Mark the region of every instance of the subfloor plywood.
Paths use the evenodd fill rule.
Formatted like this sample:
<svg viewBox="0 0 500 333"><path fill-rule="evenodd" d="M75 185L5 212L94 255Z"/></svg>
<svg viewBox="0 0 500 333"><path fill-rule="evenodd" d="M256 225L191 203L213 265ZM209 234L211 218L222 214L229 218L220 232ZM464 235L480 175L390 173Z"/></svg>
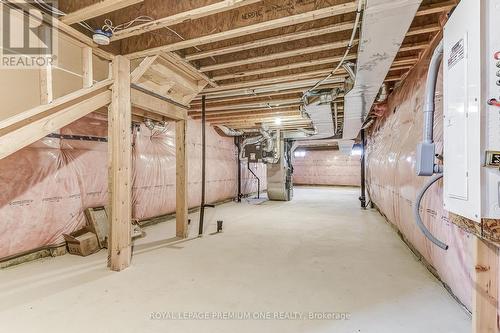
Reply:
<svg viewBox="0 0 500 333"><path fill-rule="evenodd" d="M66 256L45 259L0 271L0 332L66 332L70 328L72 332L179 332L354 332L459 333L472 331L470 317L451 297L434 277L418 262L392 229L376 211L359 209L358 189L353 188L295 188L295 199L290 202L264 202L260 205L229 203L206 210L207 222L206 235L202 238L193 238L183 241L175 241L175 220L145 228L146 237L135 242L132 266L119 274L106 269L106 250L88 257ZM349 313L349 320L173 320L151 319L166 312L221 312L225 311L258 313L271 312L338 312ZM198 212L191 217L190 234L194 237L197 232ZM218 218L224 220L224 233L214 234Z"/></svg>

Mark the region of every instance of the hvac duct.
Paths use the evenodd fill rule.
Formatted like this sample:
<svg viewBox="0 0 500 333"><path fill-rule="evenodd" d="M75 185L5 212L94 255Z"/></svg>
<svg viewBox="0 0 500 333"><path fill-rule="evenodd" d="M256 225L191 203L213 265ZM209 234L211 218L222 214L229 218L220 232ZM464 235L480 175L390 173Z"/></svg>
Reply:
<svg viewBox="0 0 500 333"><path fill-rule="evenodd" d="M217 128L221 131L227 136L232 137L237 137L243 135L244 133L243 131L239 131L235 130L223 125L216 125L215 128Z"/></svg>
<svg viewBox="0 0 500 333"><path fill-rule="evenodd" d="M363 17L362 34L360 41L356 74L356 80L353 88L345 97L343 139L353 139L357 137L365 119L395 58L422 0L367 0Z"/></svg>

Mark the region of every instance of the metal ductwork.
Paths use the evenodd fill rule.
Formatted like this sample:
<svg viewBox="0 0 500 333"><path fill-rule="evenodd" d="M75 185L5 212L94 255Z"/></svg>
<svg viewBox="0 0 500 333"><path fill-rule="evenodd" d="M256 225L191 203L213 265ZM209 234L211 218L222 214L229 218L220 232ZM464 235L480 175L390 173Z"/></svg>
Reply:
<svg viewBox="0 0 500 333"><path fill-rule="evenodd" d="M355 139L358 135L364 121L374 102L405 37L408 30L422 1L418 0L367 0L364 12L358 56L355 84L353 88L345 97L343 139Z"/></svg>
<svg viewBox="0 0 500 333"><path fill-rule="evenodd" d="M241 136L245 133L242 131L235 130L223 125L216 125L215 128L220 130L224 135L231 137L236 137Z"/></svg>

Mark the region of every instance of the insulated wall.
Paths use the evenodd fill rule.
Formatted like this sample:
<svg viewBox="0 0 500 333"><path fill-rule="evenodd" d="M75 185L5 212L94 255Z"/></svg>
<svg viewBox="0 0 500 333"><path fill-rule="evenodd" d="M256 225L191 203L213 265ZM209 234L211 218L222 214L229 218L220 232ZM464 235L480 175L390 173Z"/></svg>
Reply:
<svg viewBox="0 0 500 333"><path fill-rule="evenodd" d="M293 180L295 185L328 185L351 186L360 186L361 171L360 164L360 156L345 155L338 150L301 150L299 151L305 153L304 157L299 154L293 157L293 165L294 169Z"/></svg>
<svg viewBox="0 0 500 333"><path fill-rule="evenodd" d="M391 223L395 225L408 240L436 270L439 275L461 302L471 309L472 236L449 221L448 212L444 210L442 199L442 181L437 182L422 199L421 213L423 222L436 237L450 246L446 252L431 243L425 238L415 223L413 209L417 193L429 177L417 177L415 173L415 156L416 146L422 136L423 117L422 112L424 97L426 74L430 58L428 51L403 82L389 97L387 105L378 108L377 112L381 117L369 131L367 149L367 185L370 198ZM442 96L443 88L442 73L440 73L436 96L436 109L434 129L434 136L437 146L437 153L442 154L442 117L443 111Z"/></svg>
<svg viewBox="0 0 500 333"><path fill-rule="evenodd" d="M72 232L85 224L84 209L88 207L107 205L107 173L107 118L99 114L91 114L61 129L59 134L91 136L105 140L97 141L51 138L45 138L1 160L0 169L0 259L47 245L63 242L62 234ZM139 220L175 212L175 126L172 122L165 128L151 131L143 125L134 129L132 158L133 162L133 218ZM207 203L220 201L236 196L237 168L236 151L233 139L219 136L212 127L207 126ZM187 134L188 158L189 207L199 206L201 195L201 124L197 121L189 121ZM242 192L247 193L256 189L253 180L242 179ZM265 168L258 166L256 172L261 178L265 187Z"/></svg>

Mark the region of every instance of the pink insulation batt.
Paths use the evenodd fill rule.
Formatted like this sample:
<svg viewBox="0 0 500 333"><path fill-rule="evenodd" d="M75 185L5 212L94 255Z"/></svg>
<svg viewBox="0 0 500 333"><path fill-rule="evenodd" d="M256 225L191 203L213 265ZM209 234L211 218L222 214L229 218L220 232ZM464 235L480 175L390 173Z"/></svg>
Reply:
<svg viewBox="0 0 500 333"><path fill-rule="evenodd" d="M77 230L85 224L84 208L107 205L107 142L69 140L54 138L45 138L0 161L0 259L44 246L64 242L62 234ZM164 131L151 131L142 124L139 131L134 130L132 158L133 162L133 218L140 220L175 212L175 126L171 122ZM233 138L221 137L211 126L207 126L207 186L206 197L207 203L220 201L235 197L237 190L237 155ZM189 207L199 206L201 198L201 122L189 120L187 133L188 153L188 165ZM61 129L60 134L107 137L107 121L105 116L91 114ZM256 192L256 181L246 172L246 164L242 165L242 193ZM264 164L251 165L262 180L262 188L266 187L266 170Z"/></svg>

